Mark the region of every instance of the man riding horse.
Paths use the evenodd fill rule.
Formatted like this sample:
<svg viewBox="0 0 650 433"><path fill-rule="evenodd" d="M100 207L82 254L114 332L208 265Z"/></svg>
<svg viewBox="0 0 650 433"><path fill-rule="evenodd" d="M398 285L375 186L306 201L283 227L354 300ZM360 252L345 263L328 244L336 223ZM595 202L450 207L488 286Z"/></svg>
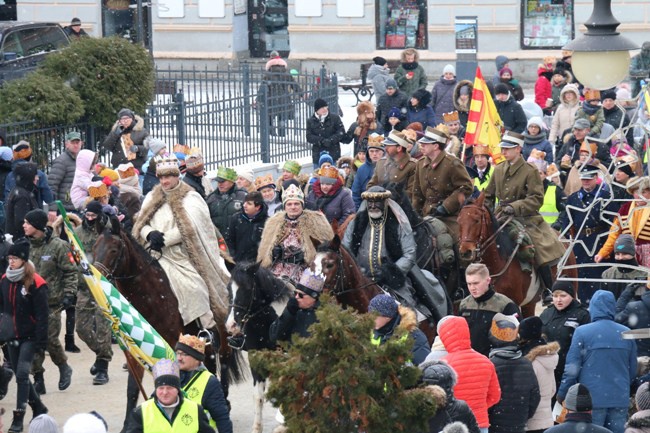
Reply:
<svg viewBox="0 0 650 433"><path fill-rule="evenodd" d="M521 151L524 141L522 135L508 130L502 138L500 145L502 153L506 161L496 166L489 184L485 190L486 198L492 206L496 206L496 213L502 217L510 217L522 224L530 237L535 248L534 263L545 287L550 290L553 281L551 273L551 266L557 263L563 255L565 250L557 235L539 213L544 197L544 189L536 167L526 162L521 155Z"/></svg>
<svg viewBox="0 0 650 433"><path fill-rule="evenodd" d="M167 275L172 289L178 300L179 309L185 325L197 320L203 329L213 329L216 325L215 318L225 320L228 312L228 298L226 286L230 277L223 260L219 253L219 245L206 203L200 195L189 185L181 181L178 161L173 154L159 162L156 167L156 174L160 181L146 197L132 232L133 236L140 244L160 253L158 261Z"/></svg>
<svg viewBox="0 0 650 433"><path fill-rule="evenodd" d="M354 220L348 226L342 244L349 249L363 271L376 282L391 290L393 295L409 306L415 308L425 314L430 321L436 322L447 313L447 307L445 291L432 275L426 276L415 263L416 253L416 246L411 226L401 207L391 199L391 193L380 186L373 186L362 194L363 201ZM416 297L412 295L411 290L414 290Z"/></svg>

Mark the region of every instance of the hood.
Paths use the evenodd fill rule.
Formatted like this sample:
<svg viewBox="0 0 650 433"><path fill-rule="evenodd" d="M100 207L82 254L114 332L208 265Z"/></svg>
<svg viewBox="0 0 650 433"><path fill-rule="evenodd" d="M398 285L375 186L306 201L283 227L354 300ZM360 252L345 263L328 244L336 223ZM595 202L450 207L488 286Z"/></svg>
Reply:
<svg viewBox="0 0 650 433"><path fill-rule="evenodd" d="M403 51L402 52L400 58L402 63L406 63L406 55L411 53L415 55L414 60L414 61L416 64L419 60L419 52L416 50L412 49L408 49Z"/></svg>
<svg viewBox="0 0 650 433"><path fill-rule="evenodd" d="M409 332L410 332L418 328L418 324L416 315L414 310L402 306L398 306L398 311L401 316L401 320L398 326L399 328L404 329Z"/></svg>
<svg viewBox="0 0 650 433"><path fill-rule="evenodd" d="M540 345L535 347L528 352L525 356L528 360L532 361L536 359L540 360L543 364L551 362L554 357L556 359L555 364L557 364L557 355L560 349L559 343L555 342L551 342L545 345ZM554 364L551 368L552 369L556 368ZM543 366L547 367L546 365Z"/></svg>
<svg viewBox="0 0 650 433"><path fill-rule="evenodd" d="M471 348L470 335L469 328L467 322L464 318L456 316L446 316L440 323L438 327L438 333L444 346L450 354L461 350L466 350Z"/></svg>
<svg viewBox="0 0 650 433"><path fill-rule="evenodd" d="M580 97L578 89L574 85L570 84L566 84L560 93L560 98L562 102L562 103L567 104L567 103L564 98L564 95L568 92L572 92L577 97L571 105L575 105L579 103L579 97Z"/></svg>
<svg viewBox="0 0 650 433"><path fill-rule="evenodd" d="M454 89L453 98L453 103L456 110L460 112L469 112L469 103L471 102L473 89L473 83L469 80L460 80L456 85ZM465 86L469 86L469 98L467 107L461 106L458 101L460 96L460 89Z"/></svg>
<svg viewBox="0 0 650 433"><path fill-rule="evenodd" d="M15 177L16 185L31 191L34 187L34 181L37 174L37 164L29 162L24 163L18 164L14 167L13 171Z"/></svg>
<svg viewBox="0 0 650 433"><path fill-rule="evenodd" d="M63 219L60 214L51 225L53 237L60 237L63 230ZM82 224L82 219L77 215L71 212L67 214L71 223L72 227L75 228Z"/></svg>
<svg viewBox="0 0 650 433"><path fill-rule="evenodd" d="M509 62L509 58L503 55L500 55L495 58L495 63L497 71L497 72L503 68L505 64Z"/></svg>
<svg viewBox="0 0 650 433"><path fill-rule="evenodd" d="M82 149L77 156L76 163L76 168L81 171L85 173L90 173L92 169L92 165L95 157L95 152L87 149Z"/></svg>
<svg viewBox="0 0 650 433"><path fill-rule="evenodd" d="M591 300L589 306L589 311L592 322L599 320L614 320L616 304L615 298L613 293L605 290L596 291Z"/></svg>
<svg viewBox="0 0 650 433"><path fill-rule="evenodd" d="M286 71L287 65L286 61L285 61L281 58L273 58L266 62L265 69L270 72L272 66L278 66L283 68L283 71L278 68L273 68L275 69L271 72L282 72Z"/></svg>
<svg viewBox="0 0 650 433"><path fill-rule="evenodd" d="M434 385L428 385L423 388L433 399L437 407L443 408L442 407L446 406L447 402L447 396L444 390L440 386Z"/></svg>

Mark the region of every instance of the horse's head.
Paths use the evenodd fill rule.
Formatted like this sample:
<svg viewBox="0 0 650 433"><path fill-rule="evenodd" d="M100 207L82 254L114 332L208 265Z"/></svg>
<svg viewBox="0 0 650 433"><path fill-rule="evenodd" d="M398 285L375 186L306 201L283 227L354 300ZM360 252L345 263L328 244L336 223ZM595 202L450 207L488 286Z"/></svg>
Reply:
<svg viewBox="0 0 650 433"><path fill-rule="evenodd" d="M324 290L331 289L335 285L341 259L340 252L341 245L339 236L335 234L332 240L318 246L317 251L312 270L315 274L321 274L325 276Z"/></svg>
<svg viewBox="0 0 650 433"><path fill-rule="evenodd" d="M126 248L124 239L122 237L122 232L119 220L113 216L107 221L98 221L96 224L99 236L93 247L93 263L104 276L110 279L124 257Z"/></svg>
<svg viewBox="0 0 650 433"><path fill-rule="evenodd" d="M487 227L486 226L491 220L489 211L484 205L484 194L482 193L479 198L472 202L470 201L461 208L457 220L459 227L459 256L461 260L468 262L472 262L476 259L477 253Z"/></svg>

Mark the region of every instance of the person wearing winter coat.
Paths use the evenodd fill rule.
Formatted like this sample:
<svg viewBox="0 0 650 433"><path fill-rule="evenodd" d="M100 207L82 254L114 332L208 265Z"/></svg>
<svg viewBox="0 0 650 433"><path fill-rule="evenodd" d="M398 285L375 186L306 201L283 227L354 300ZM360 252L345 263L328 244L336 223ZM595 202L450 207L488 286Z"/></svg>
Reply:
<svg viewBox="0 0 650 433"><path fill-rule="evenodd" d="M15 175L13 171L18 165L29 162L33 162L32 157L33 153L30 145L27 141L21 140L19 143L13 146L13 153L12 172L7 174L4 185L4 194L5 200L9 195L10 191L14 188L16 184ZM42 170L37 168L37 173L36 194L38 199L39 207L43 202L48 205L54 202L54 198L48 182L48 177Z"/></svg>
<svg viewBox="0 0 650 433"><path fill-rule="evenodd" d="M501 390L501 400L489 409L490 433L525 433L528 420L535 414L540 401L540 394L539 385L531 362L523 356L517 345L518 326L519 322L515 317L498 313L493 318L489 337L492 347L489 357L495 368Z"/></svg>
<svg viewBox="0 0 650 433"><path fill-rule="evenodd" d="M454 90L454 97L453 101L455 110L459 112L459 118L462 129L466 128L472 98L473 84L470 80L463 80L458 82Z"/></svg>
<svg viewBox="0 0 650 433"><path fill-rule="evenodd" d="M577 383L585 385L592 392L593 406L592 416L594 424L608 428L614 433L623 433L629 404L630 386L636 375L637 369L637 349L635 341L623 339L621 333L630 329L615 322L615 296L610 292L599 290L592 297L588 308L593 322L580 327L576 330L567 356L565 369L556 399L561 403L565 399L569 387Z"/></svg>
<svg viewBox="0 0 650 433"><path fill-rule="evenodd" d="M526 129L527 123L527 117L521 105L514 99L506 85L502 83L500 83L495 86L495 105L498 113L503 123L506 130L515 132L521 134L523 134Z"/></svg>
<svg viewBox="0 0 650 433"><path fill-rule="evenodd" d="M70 192L76 169L76 158L84 144L82 140L79 132L74 131L67 134L65 138L65 150L53 161L49 171L48 182L53 194L55 200L60 200L67 212L76 210L71 201ZM56 217L57 211L56 204L52 203L49 209L51 222Z"/></svg>
<svg viewBox="0 0 650 433"><path fill-rule="evenodd" d="M482 433L486 433L490 423L488 417L488 409L500 401L502 394L494 365L486 356L482 355L471 348L469 328L465 319L455 316L447 316L438 322L437 332L448 353L442 360L448 364L458 374L458 382L454 388L455 397L466 402L472 411Z"/></svg>
<svg viewBox="0 0 650 433"><path fill-rule="evenodd" d="M498 55L495 59L496 70L491 81L488 83L493 87L500 83L500 71L504 68L509 68L509 58L504 55Z"/></svg>
<svg viewBox="0 0 650 433"><path fill-rule="evenodd" d="M555 382L558 388L564 371L566 359L573 337L575 330L580 326L591 322L589 312L575 297L575 290L572 282L566 281L556 281L551 288L553 302L541 313L540 318L542 321L542 331L548 342L557 342L560 346L558 353L558 362L555 371Z"/></svg>
<svg viewBox="0 0 650 433"><path fill-rule="evenodd" d="M148 137L146 141L149 151L147 157L147 162L142 166L142 170L140 175L143 179L142 184L142 190L143 196L146 196L155 186L159 184L159 180L156 174L156 170L157 162L159 162L167 152L167 147L166 143L159 139L151 137ZM184 158L186 154L178 153L176 158ZM143 170L144 175L141 175Z"/></svg>
<svg viewBox="0 0 650 433"><path fill-rule="evenodd" d="M5 146L1 146L0 149L0 201L4 202L6 197L4 190L5 181L7 177L12 171L12 162L13 156L11 148Z"/></svg>
<svg viewBox="0 0 650 433"><path fill-rule="evenodd" d="M597 425L592 422L592 395L586 386L578 383L569 388L565 402L566 416L564 422L554 426L545 431L548 433L612 433L612 431L604 427Z"/></svg>
<svg viewBox="0 0 650 433"><path fill-rule="evenodd" d="M444 362L439 360L432 360L421 363L419 367L422 372L422 381L428 387L438 387L444 391L445 397L435 417L429 419L429 433L439 433L447 425L453 422L462 422L467 428L470 433L480 433L476 418L471 410L465 401L457 399L454 394L454 388L458 382L458 377L454 369Z"/></svg>
<svg viewBox="0 0 650 433"><path fill-rule="evenodd" d="M434 111L435 116L434 121L436 126L437 125L444 122L442 114L454 111L454 91L457 84L455 67L449 63L443 68L443 73L439 80L435 82L431 91L431 105Z"/></svg>
<svg viewBox="0 0 650 433"><path fill-rule="evenodd" d="M395 108L399 111L406 110L409 98L404 92L399 89L395 80L390 77L386 82L385 92L379 95L377 102L376 118L382 126L384 133L388 133L393 128L389 122L389 115Z"/></svg>
<svg viewBox="0 0 650 433"><path fill-rule="evenodd" d="M327 103L324 99L319 98L314 101L314 115L307 120L306 135L307 142L312 145L312 160L314 168L318 168L318 160L322 151L328 151L335 160L339 158L341 152L340 143L345 136L345 131L343 123L339 115L330 112Z"/></svg>
<svg viewBox="0 0 650 433"><path fill-rule="evenodd" d="M17 165L14 169L15 179L16 184L9 194L4 204L5 208L5 233L13 236L14 241L25 236L22 225L26 214L32 210L39 208L41 203L37 189L34 184L37 173L37 168L36 164L31 162Z"/></svg>
<svg viewBox="0 0 650 433"><path fill-rule="evenodd" d="M626 233L620 235L616 240L614 247L614 264L603 272L600 288L614 293L617 300L617 316L626 307L629 302L639 300L646 290L644 286L616 280L640 280L645 281L647 277L647 270L628 268L630 266L639 267L636 257L635 248L635 242L633 236ZM640 349L639 342L637 341L638 348ZM649 347L650 350L650 342L647 342Z"/></svg>
<svg viewBox="0 0 650 433"><path fill-rule="evenodd" d="M93 179L93 167L96 161L97 156L95 152L87 149L83 149L78 153L76 160L76 169L72 184L70 191L70 198L72 203L77 210L80 211L84 209L88 195L88 187Z"/></svg>
<svg viewBox="0 0 650 433"><path fill-rule="evenodd" d="M374 63L369 68L367 72L367 79L372 83L372 87L375 97L376 103L380 97L385 94L386 86L388 80L391 79L387 62L385 58L377 56L372 59Z"/></svg>
<svg viewBox="0 0 650 433"><path fill-rule="evenodd" d="M254 185L256 190L261 193L267 210L267 215L270 217L282 210L282 202L280 194L276 189L276 185L271 174L266 174L268 175L256 177Z"/></svg>
<svg viewBox="0 0 650 433"><path fill-rule="evenodd" d="M605 118L605 123L610 124L616 130L628 127L630 123L630 121L626 114L625 109L619 106L616 102L617 95L616 94L616 88L612 89L601 91L601 100L603 111ZM629 128L625 133L625 138L628 143L634 143L634 128Z"/></svg>
<svg viewBox="0 0 650 433"><path fill-rule="evenodd" d="M535 98L535 102L544 112L544 114L550 114L552 105L547 106L547 100L552 98L552 87L551 83L555 62L555 58L551 56L548 56L544 58L542 63L538 64L537 71L537 78L534 89Z"/></svg>
<svg viewBox="0 0 650 433"><path fill-rule="evenodd" d="M522 157L526 160L528 160L532 150L536 149L545 153L544 159L548 164L552 164L554 162L553 157L553 148L550 143L546 138L545 125L541 118L537 116L532 116L527 123L527 131L523 133L524 139L524 144L522 148Z"/></svg>
<svg viewBox="0 0 650 433"><path fill-rule="evenodd" d="M552 145L557 146L557 142L563 140L561 135L566 130L572 127L575 121L575 115L579 107L579 89L574 85L568 84L560 91L560 102L555 111L551 125L551 129L549 135L549 140Z"/></svg>
<svg viewBox="0 0 650 433"><path fill-rule="evenodd" d="M140 172L147 156L147 149L144 143L149 134L147 130L144 126L144 120L128 108L122 108L117 115L118 119L101 145L104 150L112 153L111 162L112 167L131 162L138 171Z"/></svg>
<svg viewBox="0 0 650 433"><path fill-rule="evenodd" d="M268 218L268 208L264 201L262 194L257 191L247 193L240 213L233 215L230 221L230 226L225 239L229 252L236 263L247 261L253 263L256 259L257 253L265 223Z"/></svg>
<svg viewBox="0 0 650 433"><path fill-rule="evenodd" d="M138 180L135 169L131 163L117 166L117 171L120 178L117 187L119 190L119 200L123 205L126 212L127 219L133 221L135 216L140 210L143 199L143 195Z"/></svg>
<svg viewBox="0 0 650 433"><path fill-rule="evenodd" d="M412 95L417 89L424 89L427 87L428 81L426 73L423 67L418 63L419 57L419 53L413 48L408 48L401 53L401 64L395 71L394 78L400 89L407 95Z"/></svg>
<svg viewBox="0 0 650 433"><path fill-rule="evenodd" d="M514 79L512 71L510 68L503 68L499 71L500 79L500 83L506 85L509 91L516 101L520 101L524 99L524 93L522 88L518 81L519 80Z"/></svg>
<svg viewBox="0 0 650 433"><path fill-rule="evenodd" d="M615 321L632 329L641 329L650 327L650 292L647 284L642 282L638 284L629 284L617 302ZM647 339L636 339L638 356L650 356L650 341ZM638 301L633 300L635 294L640 289L645 290Z"/></svg>
<svg viewBox="0 0 650 433"><path fill-rule="evenodd" d="M361 194L367 189L367 185L373 175L377 161L379 161L385 154L385 149L383 143L383 136L379 135L370 135L368 142L368 147L366 151L366 158L362 165L357 170L352 187L352 196L357 210L362 202Z"/></svg>
<svg viewBox="0 0 650 433"><path fill-rule="evenodd" d="M286 62L278 56L270 59L265 66L267 72L264 74L262 85L267 85L267 100L258 96L257 101L258 104L268 103L267 111L268 115L267 121L270 135L285 137L288 121L294 119L295 113L294 96L300 94L300 89L293 77L288 71Z"/></svg>
<svg viewBox="0 0 650 433"><path fill-rule="evenodd" d="M425 89L419 89L413 93L407 105L406 118L406 123L408 124L418 122L422 125L423 131L428 127L434 127L438 124L435 121L435 115L432 107L429 105L431 101L431 94Z"/></svg>
<svg viewBox="0 0 650 433"><path fill-rule="evenodd" d="M374 133L379 134L383 133L382 128L377 119L374 105L368 101L363 101L357 105L356 109L357 113L357 120L351 124L341 142L346 143L354 142L354 148L353 152L356 154L363 145L363 144L367 142L370 135ZM340 157L340 153L336 155L331 154L332 159L335 161Z"/></svg>
<svg viewBox="0 0 650 433"><path fill-rule="evenodd" d="M575 119L587 119L590 123L590 131L595 136L599 136L605 122L605 117L603 107L600 105L601 99L600 91L595 89L585 89L583 93L584 95L584 100L580 105L575 115Z"/></svg>
<svg viewBox="0 0 650 433"><path fill-rule="evenodd" d="M352 197L351 191L343 186L343 182L336 167L330 166L320 170L319 177L314 183L310 192L307 196L305 202L306 209L322 211L329 223L337 221L340 233L344 233L346 226L354 217L356 209Z"/></svg>
<svg viewBox="0 0 650 433"><path fill-rule="evenodd" d="M538 316L531 316L521 321L519 328L519 348L526 359L531 361L540 390L540 402L535 413L526 423L526 433L540 433L553 426L552 400L556 392L556 386L554 372L558 362L560 346L558 342L548 342L542 334L543 322Z"/></svg>
<svg viewBox="0 0 650 433"><path fill-rule="evenodd" d="M650 383L646 382L638 388L635 394L635 403L638 411L630 417L625 427L625 433L650 433Z"/></svg>

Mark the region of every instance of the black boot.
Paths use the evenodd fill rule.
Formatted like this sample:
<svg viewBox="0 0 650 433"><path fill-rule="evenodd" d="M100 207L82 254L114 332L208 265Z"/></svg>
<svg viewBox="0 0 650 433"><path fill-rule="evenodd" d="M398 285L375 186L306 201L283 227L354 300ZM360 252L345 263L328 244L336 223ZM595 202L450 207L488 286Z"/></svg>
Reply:
<svg viewBox="0 0 650 433"><path fill-rule="evenodd" d="M543 265L538 268L538 272L541 280L543 284L546 289L551 290L553 283L551 268L549 265Z"/></svg>
<svg viewBox="0 0 650 433"><path fill-rule="evenodd" d="M13 376L13 371L2 367L0 367L0 400L2 400L6 395L8 391L8 386Z"/></svg>
<svg viewBox="0 0 650 433"><path fill-rule="evenodd" d="M96 375L98 370L97 369L97 361L95 361L95 362L91 367L89 371L92 376L94 376Z"/></svg>
<svg viewBox="0 0 650 433"><path fill-rule="evenodd" d="M34 418L42 414L46 414L48 413L48 409L43 403L41 399L37 399L36 401L30 402L29 401L29 405L32 409L33 413L33 418Z"/></svg>
<svg viewBox="0 0 650 433"><path fill-rule="evenodd" d="M23 424L25 413L25 409L17 409L13 411L13 418L12 423L8 430L9 433L23 433Z"/></svg>
<svg viewBox="0 0 650 433"><path fill-rule="evenodd" d="M93 385L103 385L109 382L108 372L108 361L104 360L96 360L95 364L97 372L93 380Z"/></svg>
<svg viewBox="0 0 650 433"><path fill-rule="evenodd" d="M71 383L71 379L73 371L71 367L66 363L59 366L60 378L58 385L59 390L62 391L68 388Z"/></svg>
<svg viewBox="0 0 650 433"><path fill-rule="evenodd" d="M45 395L46 393L46 389L45 387L43 373L35 373L34 376L34 388L36 392L40 395Z"/></svg>
<svg viewBox="0 0 650 433"><path fill-rule="evenodd" d="M65 351L67 352L76 353L80 353L80 348L76 346L75 341L74 334L69 335L67 333L65 336Z"/></svg>

